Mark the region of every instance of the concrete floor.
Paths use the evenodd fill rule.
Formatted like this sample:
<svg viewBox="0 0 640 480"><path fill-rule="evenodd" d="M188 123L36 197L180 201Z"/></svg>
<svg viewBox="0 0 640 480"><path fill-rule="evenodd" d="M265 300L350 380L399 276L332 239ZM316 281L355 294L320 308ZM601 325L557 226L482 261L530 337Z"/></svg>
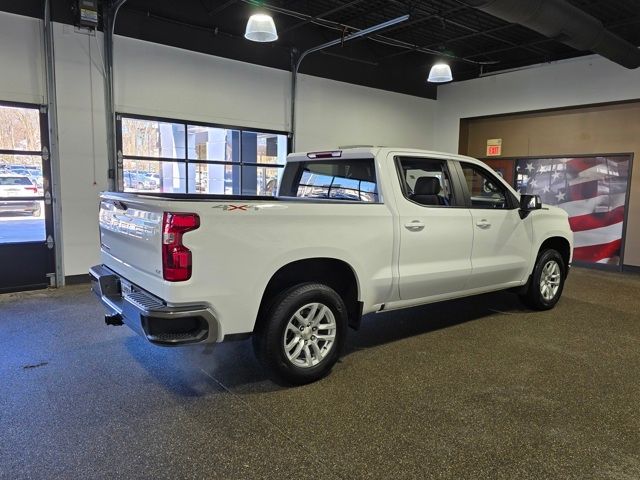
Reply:
<svg viewBox="0 0 640 480"><path fill-rule="evenodd" d="M360 332L350 332L345 354L328 379L301 388L283 389L266 380L255 361L249 340L210 348L166 349L151 346L124 327L104 327L101 307L85 285L56 291L0 296L0 478L231 478L314 478L343 479L372 478L487 478L640 479L640 277L574 269L560 303L554 311L540 313L524 310L513 295L501 293L366 318Z"/></svg>

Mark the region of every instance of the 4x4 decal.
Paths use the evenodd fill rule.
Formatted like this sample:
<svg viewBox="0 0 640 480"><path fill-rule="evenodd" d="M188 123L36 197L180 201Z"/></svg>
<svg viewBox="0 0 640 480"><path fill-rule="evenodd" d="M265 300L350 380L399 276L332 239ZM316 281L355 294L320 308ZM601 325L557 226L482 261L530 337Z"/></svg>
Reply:
<svg viewBox="0 0 640 480"><path fill-rule="evenodd" d="M225 204L221 204L211 207L214 208L219 208L223 210L224 211L247 211L250 209L257 210L257 207L254 205L249 205L245 204L241 205Z"/></svg>

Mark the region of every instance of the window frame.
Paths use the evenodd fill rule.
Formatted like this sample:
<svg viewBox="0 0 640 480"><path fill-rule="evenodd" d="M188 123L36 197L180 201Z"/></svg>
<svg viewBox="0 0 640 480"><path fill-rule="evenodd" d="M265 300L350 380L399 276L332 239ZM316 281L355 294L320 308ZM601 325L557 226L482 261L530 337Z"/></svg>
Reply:
<svg viewBox="0 0 640 480"><path fill-rule="evenodd" d="M464 161L456 161L456 169L459 177L459 181L463 192L467 208L477 210L484 210L505 211L519 209L519 204L518 200L513 193L504 180L493 174L486 168L475 163ZM463 169L463 166L467 166L472 169L482 172L490 180L499 185L501 185L505 192L506 207L501 209L479 206L474 206L472 203L471 196Z"/></svg>
<svg viewBox="0 0 640 480"><path fill-rule="evenodd" d="M283 171L286 164L251 162L243 162L242 141L243 133L270 134L285 136L287 141L286 154L291 154L291 132L284 131L198 121L120 112L116 112L116 153L118 161L116 172L110 171L109 178L115 178L117 192L124 192L124 160L181 163L185 165L185 192L175 192L171 194L202 195L242 196L252 196L261 197L257 193L253 195L243 193L243 172L245 167L259 167L276 168ZM184 125L185 140L184 157L171 157L131 155L125 155L123 151L122 118ZM189 150L188 146L189 126L197 126L230 130L238 131L240 136L238 157L240 161L217 161L211 160L189 159ZM189 175L189 164L228 165L239 168L240 194L217 194L190 192ZM133 192L137 194L150 192Z"/></svg>
<svg viewBox="0 0 640 480"><path fill-rule="evenodd" d="M425 208L467 208L463 191L461 189L460 179L458 177L458 173L455 169L455 163L452 159L407 155L395 155L394 162L400 188L405 200L415 205ZM426 205L413 201L408 195L406 180L403 175L402 159L408 159L431 162L438 162L443 164L449 177L451 188L452 200L450 205Z"/></svg>

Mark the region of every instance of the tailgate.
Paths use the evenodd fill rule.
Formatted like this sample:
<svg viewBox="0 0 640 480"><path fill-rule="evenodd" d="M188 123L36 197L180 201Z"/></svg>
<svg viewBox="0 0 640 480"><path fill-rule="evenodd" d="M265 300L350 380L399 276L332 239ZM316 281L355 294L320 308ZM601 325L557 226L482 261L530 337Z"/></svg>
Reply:
<svg viewBox="0 0 640 480"><path fill-rule="evenodd" d="M161 207L146 203L142 200L116 199L103 196L100 203L99 222L101 247L103 254L103 260L111 268L135 282L136 277L140 278L140 274L162 280L162 252L161 248L163 212Z"/></svg>

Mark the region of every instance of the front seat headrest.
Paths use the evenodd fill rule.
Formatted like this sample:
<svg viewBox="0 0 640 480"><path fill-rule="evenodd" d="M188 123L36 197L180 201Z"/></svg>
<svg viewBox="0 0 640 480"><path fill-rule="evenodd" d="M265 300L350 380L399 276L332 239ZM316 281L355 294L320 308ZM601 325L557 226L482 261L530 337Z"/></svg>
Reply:
<svg viewBox="0 0 640 480"><path fill-rule="evenodd" d="M436 177L420 177L416 182L414 189L414 195L436 195L440 193L441 189L440 180Z"/></svg>

